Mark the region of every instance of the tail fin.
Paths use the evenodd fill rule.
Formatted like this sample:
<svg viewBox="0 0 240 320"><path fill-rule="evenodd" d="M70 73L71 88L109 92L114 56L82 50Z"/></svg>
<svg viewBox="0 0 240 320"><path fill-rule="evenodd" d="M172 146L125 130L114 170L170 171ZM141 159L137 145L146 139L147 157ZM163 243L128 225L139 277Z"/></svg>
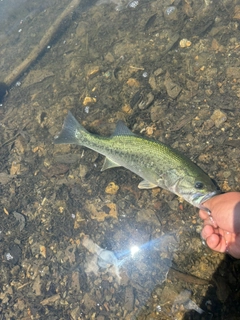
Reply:
<svg viewBox="0 0 240 320"><path fill-rule="evenodd" d="M81 132L87 132L87 130L81 126L69 110L67 117L65 118L63 126L61 131L59 135L55 137L54 142L56 144L77 144L81 145Z"/></svg>

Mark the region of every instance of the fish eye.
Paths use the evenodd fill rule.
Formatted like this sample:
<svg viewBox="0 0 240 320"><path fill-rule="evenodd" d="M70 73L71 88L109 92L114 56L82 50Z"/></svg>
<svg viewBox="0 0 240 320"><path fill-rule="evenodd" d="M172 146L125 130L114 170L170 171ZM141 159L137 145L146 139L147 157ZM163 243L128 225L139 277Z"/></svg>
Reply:
<svg viewBox="0 0 240 320"><path fill-rule="evenodd" d="M195 183L195 188L198 189L203 189L204 185L202 182L198 181Z"/></svg>

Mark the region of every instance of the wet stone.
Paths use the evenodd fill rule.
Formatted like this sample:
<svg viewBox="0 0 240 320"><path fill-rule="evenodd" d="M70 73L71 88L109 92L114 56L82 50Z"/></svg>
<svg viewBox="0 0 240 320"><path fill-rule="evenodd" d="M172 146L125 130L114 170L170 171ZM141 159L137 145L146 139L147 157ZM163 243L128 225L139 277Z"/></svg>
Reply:
<svg viewBox="0 0 240 320"><path fill-rule="evenodd" d="M96 304L95 299L94 301L88 293L86 293L83 298L84 300L84 304L86 312L88 312L92 309L95 308Z"/></svg>
<svg viewBox="0 0 240 320"><path fill-rule="evenodd" d="M132 286L128 286L126 287L125 296L125 309L129 311L132 311L134 307L134 297L133 288Z"/></svg>
<svg viewBox="0 0 240 320"><path fill-rule="evenodd" d="M76 33L77 37L81 38L82 37L84 36L87 30L87 26L86 26L85 22L80 22L78 25L77 29L76 27Z"/></svg>
<svg viewBox="0 0 240 320"><path fill-rule="evenodd" d="M191 46L191 41L188 41L190 40L183 38L185 39L180 40L179 45L181 48L186 48Z"/></svg>
<svg viewBox="0 0 240 320"><path fill-rule="evenodd" d="M157 85L155 77L156 76L152 76L152 74L149 78L149 83L152 89L155 90L157 89Z"/></svg>
<svg viewBox="0 0 240 320"><path fill-rule="evenodd" d="M41 291L41 282L40 275L37 275L36 279L34 280L33 287L32 286L34 293L35 291L36 296L41 296L42 292Z"/></svg>
<svg viewBox="0 0 240 320"><path fill-rule="evenodd" d="M48 306L54 305L54 303L60 299L60 295L58 294L57 294L50 296L51 297L45 299L40 302L43 306L50 305Z"/></svg>
<svg viewBox="0 0 240 320"><path fill-rule="evenodd" d="M75 290L77 292L81 291L80 290L80 285L79 272L76 271L72 273L72 286L73 290Z"/></svg>
<svg viewBox="0 0 240 320"><path fill-rule="evenodd" d="M178 11L176 7L174 6L171 6L167 7L164 11L164 16L166 20L174 21L178 20Z"/></svg>
<svg viewBox="0 0 240 320"><path fill-rule="evenodd" d="M80 164L79 168L80 174L79 174L81 179L84 179L88 171L88 167L84 165Z"/></svg>
<svg viewBox="0 0 240 320"><path fill-rule="evenodd" d="M95 99L97 98L86 96L83 101L83 103L82 101L83 106L88 106L96 103L97 100Z"/></svg>
<svg viewBox="0 0 240 320"><path fill-rule="evenodd" d="M211 119L209 119L205 121L203 125L204 131L204 132L208 132L208 130L212 128L214 125L214 121Z"/></svg>
<svg viewBox="0 0 240 320"><path fill-rule="evenodd" d="M240 77L240 67L228 67L226 71L226 74L228 78L234 78L239 79Z"/></svg>
<svg viewBox="0 0 240 320"><path fill-rule="evenodd" d="M158 77L160 75L164 73L162 72L164 72L162 68L159 68L154 71L154 76Z"/></svg>
<svg viewBox="0 0 240 320"><path fill-rule="evenodd" d="M78 307L74 308L70 313L71 319L74 320L78 320L79 318L79 316L81 312L79 305Z"/></svg>
<svg viewBox="0 0 240 320"><path fill-rule="evenodd" d="M24 136L19 136L15 141L15 147L17 151L19 154L23 154L25 151L27 145L26 140L22 137Z"/></svg>
<svg viewBox="0 0 240 320"><path fill-rule="evenodd" d="M150 113L151 121L153 122L157 122L157 121L162 119L162 113L163 111L161 106L159 105L153 105L151 108Z"/></svg>
<svg viewBox="0 0 240 320"><path fill-rule="evenodd" d="M12 178L14 177L4 172L1 172L0 175L0 184L4 185L8 183Z"/></svg>
<svg viewBox="0 0 240 320"><path fill-rule="evenodd" d="M165 78L164 84L166 88L168 96L173 99L177 98L177 97L181 91L182 89L179 85L172 81L170 77L170 75L167 71Z"/></svg>
<svg viewBox="0 0 240 320"><path fill-rule="evenodd" d="M89 78L94 76L98 74L100 70L100 67L98 66L91 66L87 71L87 77Z"/></svg>
<svg viewBox="0 0 240 320"><path fill-rule="evenodd" d="M55 177L59 175L62 175L68 172L69 171L69 167L67 165L63 164L57 164L52 166L51 166L48 168L44 168L41 170L43 175L47 178Z"/></svg>
<svg viewBox="0 0 240 320"><path fill-rule="evenodd" d="M16 220L18 221L20 230L21 231L24 229L25 225L25 216L15 211L14 210L13 214Z"/></svg>
<svg viewBox="0 0 240 320"><path fill-rule="evenodd" d="M217 128L221 127L222 124L227 120L227 116L226 113L223 112L219 109L218 109L214 111L211 117L211 120L215 122L214 123Z"/></svg>
<svg viewBox="0 0 240 320"><path fill-rule="evenodd" d="M169 301L172 302L174 301L177 296L177 289L170 285L166 285L161 293L161 303L163 304Z"/></svg>
<svg viewBox="0 0 240 320"><path fill-rule="evenodd" d="M17 263L21 257L22 253L20 247L18 245L14 244L12 244L9 248L4 254L4 260L9 263L13 265L17 264Z"/></svg>
<svg viewBox="0 0 240 320"><path fill-rule="evenodd" d="M127 81L128 86L133 87L138 87L136 88L140 87L140 85L139 81L133 78L129 78Z"/></svg>
<svg viewBox="0 0 240 320"><path fill-rule="evenodd" d="M115 182L110 182L105 189L105 191L107 194L111 194L113 195L117 193L119 189L119 186L114 183Z"/></svg>
<svg viewBox="0 0 240 320"><path fill-rule="evenodd" d="M150 209L144 208L145 209L141 209L137 214L137 218L135 219L139 222L143 222L151 224L152 223L154 225L158 225L159 223L159 222L154 211Z"/></svg>
<svg viewBox="0 0 240 320"><path fill-rule="evenodd" d="M234 14L233 19L236 20L240 20L240 5L236 5L234 9Z"/></svg>
<svg viewBox="0 0 240 320"><path fill-rule="evenodd" d="M17 162L13 161L10 169L10 175L19 175L21 172L21 164L19 163L15 163Z"/></svg>
<svg viewBox="0 0 240 320"><path fill-rule="evenodd" d="M105 56L106 57L104 57L106 61L111 63L115 61L114 57L113 56L109 51Z"/></svg>

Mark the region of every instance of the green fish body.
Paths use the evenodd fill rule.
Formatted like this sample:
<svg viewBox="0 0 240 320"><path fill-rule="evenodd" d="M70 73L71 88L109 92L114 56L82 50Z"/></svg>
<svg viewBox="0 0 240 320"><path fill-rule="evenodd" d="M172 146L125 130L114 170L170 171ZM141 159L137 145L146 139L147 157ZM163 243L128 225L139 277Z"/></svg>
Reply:
<svg viewBox="0 0 240 320"><path fill-rule="evenodd" d="M122 166L132 171L144 179L138 186L141 189L148 189L158 187L169 190L181 197L196 207L205 209L202 205L205 201L219 193L219 189L202 169L195 164L188 158L172 148L162 143L136 135L129 130L122 121L118 121L114 134L110 137L102 137L90 133L80 125L73 115L69 112L66 118L61 132L54 140L54 144L76 144L87 147L105 156L106 157L101 171L110 168Z"/></svg>

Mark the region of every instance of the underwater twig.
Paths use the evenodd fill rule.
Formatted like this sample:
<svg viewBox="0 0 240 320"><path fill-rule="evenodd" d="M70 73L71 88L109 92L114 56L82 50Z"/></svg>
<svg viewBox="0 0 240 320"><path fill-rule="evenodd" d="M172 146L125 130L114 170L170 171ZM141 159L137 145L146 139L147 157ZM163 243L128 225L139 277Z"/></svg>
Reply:
<svg viewBox="0 0 240 320"><path fill-rule="evenodd" d="M179 271L175 269L170 267L169 270L168 275L168 279L176 279L181 280L188 283L192 283L196 285L209 285L211 281L200 278L199 278L193 275L187 274Z"/></svg>
<svg viewBox="0 0 240 320"><path fill-rule="evenodd" d="M54 22L46 32L40 41L32 50L24 61L18 66L4 79L4 83L8 86L11 86L24 71L29 68L30 65L34 62L47 46L54 36L58 30L61 24L68 16L70 14L77 8L82 0L72 0L71 2L66 8L57 18Z"/></svg>

